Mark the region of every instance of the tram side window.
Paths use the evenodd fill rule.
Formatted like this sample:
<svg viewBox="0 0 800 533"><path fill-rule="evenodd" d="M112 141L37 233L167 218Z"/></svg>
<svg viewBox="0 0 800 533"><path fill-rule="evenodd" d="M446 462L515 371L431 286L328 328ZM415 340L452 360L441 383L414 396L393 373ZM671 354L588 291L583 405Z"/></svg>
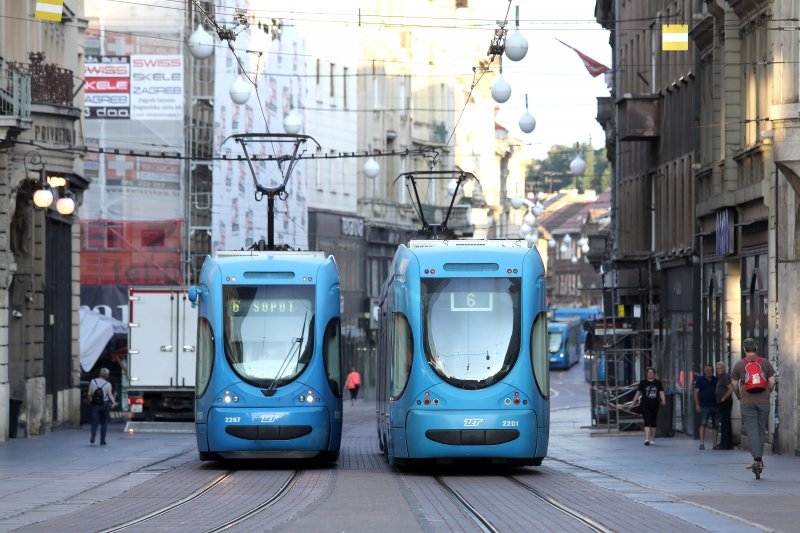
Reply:
<svg viewBox="0 0 800 533"><path fill-rule="evenodd" d="M324 335L323 352L327 377L332 391L336 397L342 397L341 375L341 345L340 318L334 318L328 324Z"/></svg>
<svg viewBox="0 0 800 533"><path fill-rule="evenodd" d="M401 313L394 313L394 337L391 386L392 390L392 399L398 399L403 393L408 382L413 359L413 341L411 328L406 317Z"/></svg>
<svg viewBox="0 0 800 533"><path fill-rule="evenodd" d="M540 313L536 318L532 329L530 346L532 366L536 382L540 392L545 399L549 396L549 381L548 358L547 333L547 323L545 313Z"/></svg>
<svg viewBox="0 0 800 533"><path fill-rule="evenodd" d="M198 334L197 353L196 376L196 396L199 398L204 395L209 384L214 362L214 334L211 326L208 320L201 316L198 321Z"/></svg>

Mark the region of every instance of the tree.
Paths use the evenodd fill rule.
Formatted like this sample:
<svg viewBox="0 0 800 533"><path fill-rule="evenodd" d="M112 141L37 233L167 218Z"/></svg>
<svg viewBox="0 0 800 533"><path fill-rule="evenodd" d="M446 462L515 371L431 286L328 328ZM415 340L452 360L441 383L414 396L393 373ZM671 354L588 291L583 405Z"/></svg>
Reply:
<svg viewBox="0 0 800 533"><path fill-rule="evenodd" d="M549 191L557 191L561 189L577 187L580 191L593 189L599 193L607 190L610 184L610 165L606 158L606 148L596 150L587 143L579 143L577 148L573 146L555 145L551 147L546 158L541 160L532 160L527 168L526 177L527 190L531 189ZM579 152L586 162L586 171L577 181L570 171L570 163Z"/></svg>

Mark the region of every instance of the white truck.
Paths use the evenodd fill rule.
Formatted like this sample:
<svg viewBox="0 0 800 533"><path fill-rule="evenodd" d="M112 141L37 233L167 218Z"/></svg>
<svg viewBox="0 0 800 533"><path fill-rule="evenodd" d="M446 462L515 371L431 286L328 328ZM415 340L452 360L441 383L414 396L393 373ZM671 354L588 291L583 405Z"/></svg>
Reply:
<svg viewBox="0 0 800 533"><path fill-rule="evenodd" d="M129 287L128 370L127 402L130 408L130 421L183 420L194 420L194 405L197 329L197 311L188 300L186 287Z"/></svg>

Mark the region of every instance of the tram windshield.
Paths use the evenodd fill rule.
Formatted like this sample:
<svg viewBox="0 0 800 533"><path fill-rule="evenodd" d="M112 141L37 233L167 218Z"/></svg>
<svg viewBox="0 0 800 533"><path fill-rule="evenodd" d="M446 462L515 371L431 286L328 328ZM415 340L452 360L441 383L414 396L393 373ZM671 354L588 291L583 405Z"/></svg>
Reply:
<svg viewBox="0 0 800 533"><path fill-rule="evenodd" d="M232 369L246 382L262 388L280 386L290 382L302 373L310 361L313 350L314 287L305 286L229 286L223 286L224 308L224 345L226 357Z"/></svg>
<svg viewBox="0 0 800 533"><path fill-rule="evenodd" d="M440 377L453 386L466 389L478 389L490 386L508 374L517 359L520 343L520 278L443 278L423 280L423 339L426 356L431 367Z"/></svg>
<svg viewBox="0 0 800 533"><path fill-rule="evenodd" d="M563 332L548 332L548 352L553 353L560 351L562 345L563 339Z"/></svg>

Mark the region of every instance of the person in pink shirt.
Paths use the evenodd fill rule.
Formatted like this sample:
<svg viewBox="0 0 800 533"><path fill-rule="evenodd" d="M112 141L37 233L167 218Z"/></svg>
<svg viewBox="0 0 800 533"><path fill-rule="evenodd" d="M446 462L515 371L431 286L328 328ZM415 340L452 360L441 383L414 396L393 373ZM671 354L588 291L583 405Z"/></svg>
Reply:
<svg viewBox="0 0 800 533"><path fill-rule="evenodd" d="M351 368L351 370L346 379L345 388L347 388L350 394L351 401L351 405L354 405L357 399L359 390L361 385L361 379L360 375L355 368Z"/></svg>

